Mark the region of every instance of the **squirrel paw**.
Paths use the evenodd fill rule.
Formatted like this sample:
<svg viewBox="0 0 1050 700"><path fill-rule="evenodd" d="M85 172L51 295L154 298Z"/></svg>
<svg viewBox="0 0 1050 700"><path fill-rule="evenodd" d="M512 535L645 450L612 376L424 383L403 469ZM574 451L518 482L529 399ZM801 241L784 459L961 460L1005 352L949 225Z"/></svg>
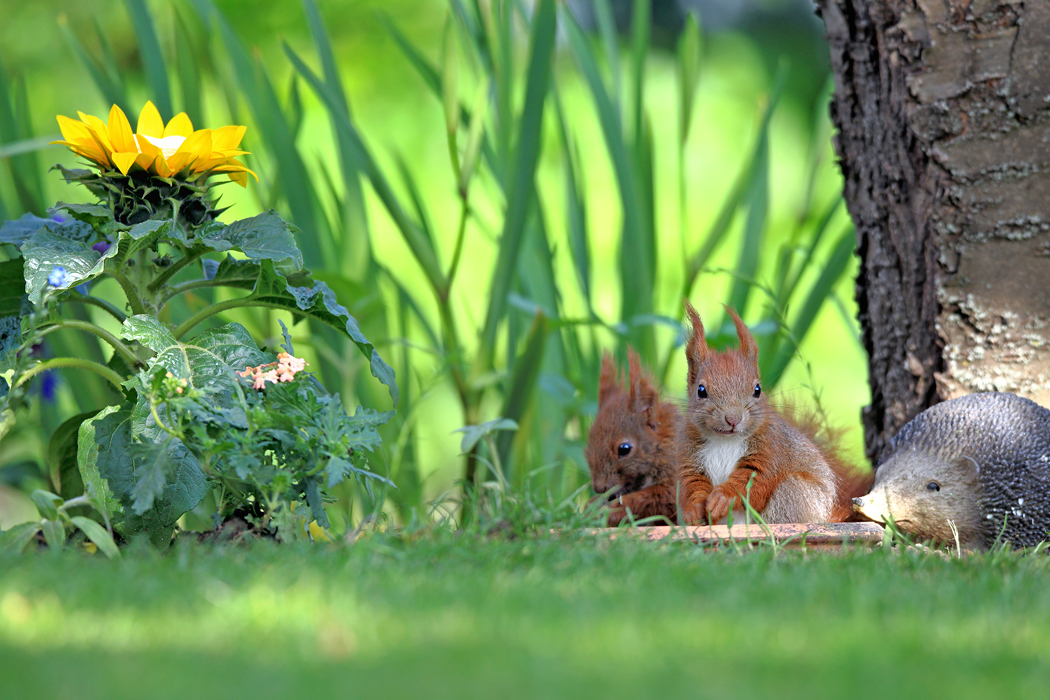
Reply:
<svg viewBox="0 0 1050 700"><path fill-rule="evenodd" d="M711 523L716 524L725 519L731 509L734 499L728 497L720 491L716 490L709 495L706 504L707 515Z"/></svg>
<svg viewBox="0 0 1050 700"><path fill-rule="evenodd" d="M681 516L684 524L693 526L700 525L704 525L707 523L706 516L706 512L703 502L698 505L683 505Z"/></svg>

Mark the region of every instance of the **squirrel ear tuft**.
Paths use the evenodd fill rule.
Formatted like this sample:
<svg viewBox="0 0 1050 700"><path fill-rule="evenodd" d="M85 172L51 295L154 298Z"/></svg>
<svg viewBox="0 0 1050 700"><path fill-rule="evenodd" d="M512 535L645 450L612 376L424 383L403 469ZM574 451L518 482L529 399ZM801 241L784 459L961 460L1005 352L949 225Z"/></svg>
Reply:
<svg viewBox="0 0 1050 700"><path fill-rule="evenodd" d="M603 354L602 363L602 367L600 376L598 402L600 407L616 392L620 390L615 364L612 355L607 351Z"/></svg>
<svg viewBox="0 0 1050 700"><path fill-rule="evenodd" d="M640 358L635 349L628 347L629 371L629 406L632 410L643 414L647 422L649 422L654 408L658 400L658 393L649 380L641 364Z"/></svg>
<svg viewBox="0 0 1050 700"><path fill-rule="evenodd" d="M756 343L748 328L734 310L728 306L725 306L726 311L731 317L735 325L739 341L740 350L744 355L755 367L757 372L758 360L758 348Z"/></svg>
<svg viewBox="0 0 1050 700"><path fill-rule="evenodd" d="M702 322L697 312L687 299L683 299L686 313L692 327L692 335L688 338L685 349L688 367L687 379L690 386L696 382L701 364L706 360L709 351L706 341Z"/></svg>

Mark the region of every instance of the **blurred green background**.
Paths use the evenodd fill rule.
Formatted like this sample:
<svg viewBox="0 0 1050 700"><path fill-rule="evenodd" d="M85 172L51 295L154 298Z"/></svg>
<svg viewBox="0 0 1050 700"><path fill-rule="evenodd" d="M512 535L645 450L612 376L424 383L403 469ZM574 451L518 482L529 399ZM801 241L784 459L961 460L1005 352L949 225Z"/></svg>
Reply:
<svg viewBox="0 0 1050 700"><path fill-rule="evenodd" d="M720 331L723 301L740 307L775 374L762 379L801 404L819 402L834 426L845 428L849 457L863 464L859 411L870 400L852 293L855 262L840 253L852 230L843 205L827 110L829 75L821 25L808 2L612 2L602 34L602 7L586 2L560 3L541 125L529 117L530 62L541 28L532 4L409 0L328 1L316 6L325 33L309 23L313 6L297 2L89 0L77 2L0 0L0 59L9 118L0 173L3 218L87 196L45 168L77 161L61 146L36 147L38 138L59 138L54 115L107 114L111 104L87 64L122 92L132 124L146 99L190 112L196 127L247 124L246 163L261 176L246 189L222 187L227 222L273 206L303 229L308 265L332 286L397 373L402 399L373 466L399 484L377 504L350 488L338 494L343 524L374 510L404 522L454 513L464 476L507 497L528 492L532 503L579 502L589 479L581 451L595 406L598 361L604 348L623 358L627 342L637 345L673 397L683 393L684 368L677 325L685 288L719 344L733 339ZM0 445L0 528L34 515L21 492L48 483L47 439L67 417L111 403L90 378L59 376L52 400L38 400ZM330 388L383 411L392 406L357 351L303 324L291 328L297 347ZM465 158L471 137L466 115L482 104L485 144L471 184L458 271L444 299L425 272L416 239L444 271L453 267L464 207L452 164L442 95L452 83L458 119L452 151ZM292 52L319 73L328 42L349 105L345 115L368 150L367 160L349 158L339 107L325 101L289 57ZM700 16L698 82L687 137L682 139L683 32L690 9ZM510 303L493 311L493 287L515 207L519 205L523 245L510 255ZM462 456L460 426L510 416L521 426ZM282 314L262 312L235 316L260 338L273 344ZM535 191L512 176L525 158L522 133L537 133ZM616 154L625 154L639 200L625 196ZM392 24L429 68L415 66L388 27ZM709 242L710 253L690 286L686 260L696 260ZM159 97L157 56L171 97ZM68 338L55 351L74 351L84 339ZM586 72L588 59L598 67L599 90ZM142 18L153 25L157 44L151 49ZM631 22L643 8L652 28ZM652 278L643 300L633 284ZM483 466L496 462L507 482ZM455 343L441 330L456 326Z"/></svg>

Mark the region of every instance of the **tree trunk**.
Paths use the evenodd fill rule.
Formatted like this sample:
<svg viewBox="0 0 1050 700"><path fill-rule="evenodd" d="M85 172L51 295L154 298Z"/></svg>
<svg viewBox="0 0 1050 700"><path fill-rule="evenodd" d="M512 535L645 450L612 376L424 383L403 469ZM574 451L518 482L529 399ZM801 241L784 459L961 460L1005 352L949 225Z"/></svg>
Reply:
<svg viewBox="0 0 1050 700"><path fill-rule="evenodd" d="M978 391L1011 391L1050 406L1050 49L1050 0L1001 2L996 0L817 0L829 40L836 87L831 107L848 206L856 227L861 267L856 290L865 347L868 353L872 403L863 412L868 457L876 460L890 437L912 417L937 401Z"/></svg>

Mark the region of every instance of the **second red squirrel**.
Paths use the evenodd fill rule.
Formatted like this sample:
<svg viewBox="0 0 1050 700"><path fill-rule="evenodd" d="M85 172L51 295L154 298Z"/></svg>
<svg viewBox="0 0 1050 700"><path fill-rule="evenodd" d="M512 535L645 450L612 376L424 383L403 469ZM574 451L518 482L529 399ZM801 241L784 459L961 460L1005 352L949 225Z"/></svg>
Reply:
<svg viewBox="0 0 1050 700"><path fill-rule="evenodd" d="M588 438L586 457L590 469L594 491L612 504L607 523L614 527L622 519L628 507L637 518L659 515L675 523L676 515L674 488L677 465L677 437L681 416L677 406L660 399L659 392L642 369L638 354L629 348L629 371L623 382L619 381L611 354L604 354L599 385L599 409Z"/></svg>

